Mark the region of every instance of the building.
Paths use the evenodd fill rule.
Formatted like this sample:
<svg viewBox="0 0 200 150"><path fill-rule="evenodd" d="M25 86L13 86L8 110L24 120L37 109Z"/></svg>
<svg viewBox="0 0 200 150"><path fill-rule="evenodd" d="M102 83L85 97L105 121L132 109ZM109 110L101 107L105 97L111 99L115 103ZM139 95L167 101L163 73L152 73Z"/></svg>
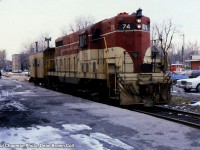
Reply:
<svg viewBox="0 0 200 150"><path fill-rule="evenodd" d="M190 65L191 70L200 70L200 55L192 55L190 60L185 60L185 61L188 65L189 67Z"/></svg>
<svg viewBox="0 0 200 150"><path fill-rule="evenodd" d="M12 57L12 72L20 72L24 70L27 70L28 68L28 54L13 54Z"/></svg>
<svg viewBox="0 0 200 150"><path fill-rule="evenodd" d="M21 71L21 55L19 54L13 54L12 57L12 72L17 72Z"/></svg>

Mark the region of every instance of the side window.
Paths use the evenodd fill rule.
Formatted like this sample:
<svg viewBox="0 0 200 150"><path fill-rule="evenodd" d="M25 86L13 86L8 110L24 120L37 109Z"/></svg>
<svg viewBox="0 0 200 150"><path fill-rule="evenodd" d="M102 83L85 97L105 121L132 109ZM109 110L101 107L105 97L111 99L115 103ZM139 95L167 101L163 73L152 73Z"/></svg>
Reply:
<svg viewBox="0 0 200 150"><path fill-rule="evenodd" d="M57 69L58 71L58 62L57 58L55 64Z"/></svg>
<svg viewBox="0 0 200 150"><path fill-rule="evenodd" d="M81 66L82 64L82 72L84 72L84 64L82 62Z"/></svg>
<svg viewBox="0 0 200 150"><path fill-rule="evenodd" d="M95 28L93 29L92 30L92 42L95 43L100 41L100 30L96 28Z"/></svg>
<svg viewBox="0 0 200 150"><path fill-rule="evenodd" d="M86 72L89 72L89 65L90 64L86 63Z"/></svg>
<svg viewBox="0 0 200 150"><path fill-rule="evenodd" d="M61 40L62 41L57 41L56 43L56 47L63 46L63 41Z"/></svg>
<svg viewBox="0 0 200 150"><path fill-rule="evenodd" d="M60 65L62 68L63 64L62 59L60 59Z"/></svg>
<svg viewBox="0 0 200 150"><path fill-rule="evenodd" d="M96 62L93 62L93 72L96 72Z"/></svg>
<svg viewBox="0 0 200 150"><path fill-rule="evenodd" d="M82 48L87 48L88 46L88 34L86 33L79 35L79 47Z"/></svg>
<svg viewBox="0 0 200 150"><path fill-rule="evenodd" d="M43 66L43 60L40 60L40 66Z"/></svg>

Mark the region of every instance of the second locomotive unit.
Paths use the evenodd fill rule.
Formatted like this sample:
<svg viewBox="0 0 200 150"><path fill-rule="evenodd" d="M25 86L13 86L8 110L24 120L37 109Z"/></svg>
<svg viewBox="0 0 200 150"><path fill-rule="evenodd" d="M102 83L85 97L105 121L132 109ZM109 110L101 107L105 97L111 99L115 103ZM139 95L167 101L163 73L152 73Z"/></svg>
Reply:
<svg viewBox="0 0 200 150"><path fill-rule="evenodd" d="M35 82L42 82L49 86L59 84L59 85L67 83L68 86L75 85L81 89L82 88L88 89L95 92L100 95L106 95L110 100L117 101L121 105L143 104L145 106L154 106L155 104L168 103L171 97L170 92L171 83L168 75L162 72L161 56L153 52L150 46L150 19L147 17L142 15L142 11L140 8L137 12L130 15L126 13L121 13L112 18L101 21L71 34L57 38L55 42L55 48L50 48L34 54L29 57L30 68L29 68L31 80Z"/></svg>

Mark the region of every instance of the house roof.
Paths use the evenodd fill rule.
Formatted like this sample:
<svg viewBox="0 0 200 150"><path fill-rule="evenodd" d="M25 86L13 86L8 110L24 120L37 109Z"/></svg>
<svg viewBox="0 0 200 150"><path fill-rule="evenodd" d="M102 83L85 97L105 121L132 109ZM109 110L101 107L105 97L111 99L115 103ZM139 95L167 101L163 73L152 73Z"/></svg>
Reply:
<svg viewBox="0 0 200 150"><path fill-rule="evenodd" d="M195 62L200 61L200 59L193 59L189 60L185 60L185 62Z"/></svg>

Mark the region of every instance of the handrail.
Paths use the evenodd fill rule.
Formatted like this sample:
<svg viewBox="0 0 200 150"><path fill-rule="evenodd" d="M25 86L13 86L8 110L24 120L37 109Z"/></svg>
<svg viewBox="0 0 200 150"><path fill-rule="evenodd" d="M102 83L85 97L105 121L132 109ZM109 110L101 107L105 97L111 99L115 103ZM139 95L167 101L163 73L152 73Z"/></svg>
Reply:
<svg viewBox="0 0 200 150"><path fill-rule="evenodd" d="M110 88L109 79L109 72L108 59L108 51L109 53L108 49L106 39L107 38L103 37L105 45L106 51L105 50L106 54L106 73L107 83L107 87Z"/></svg>
<svg viewBox="0 0 200 150"><path fill-rule="evenodd" d="M126 83L126 82L118 73L117 76L118 83L119 81L120 83L124 88L125 90L133 94L133 95L140 96L139 93L137 93L133 87L133 85Z"/></svg>

